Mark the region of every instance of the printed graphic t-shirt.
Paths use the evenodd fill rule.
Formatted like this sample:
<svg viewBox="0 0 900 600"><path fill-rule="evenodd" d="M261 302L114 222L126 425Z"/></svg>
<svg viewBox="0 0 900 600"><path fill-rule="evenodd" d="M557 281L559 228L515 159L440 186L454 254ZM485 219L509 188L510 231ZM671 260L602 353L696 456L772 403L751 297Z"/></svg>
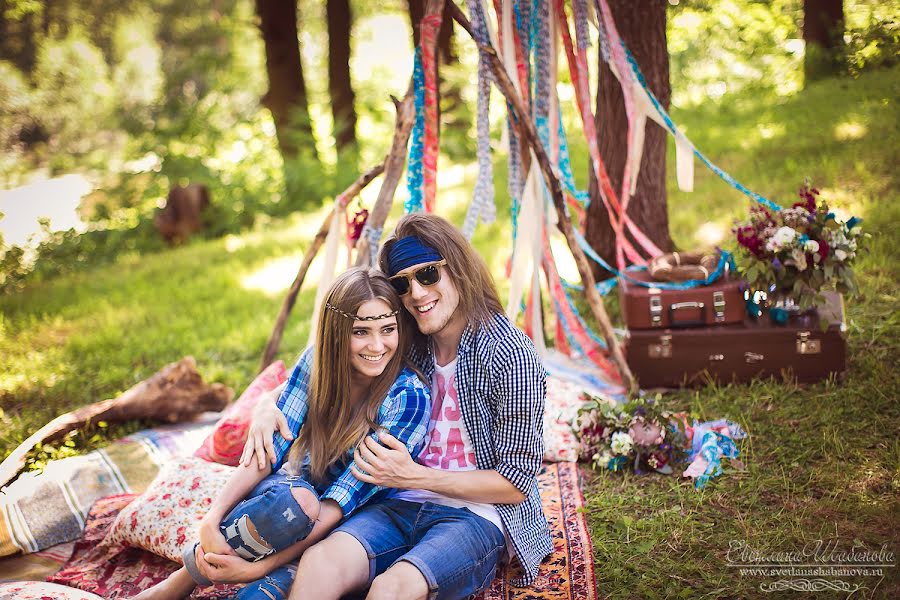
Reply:
<svg viewBox="0 0 900 600"><path fill-rule="evenodd" d="M457 358L444 366L436 364L432 380L432 411L429 430L425 445L417 460L420 464L432 468L450 471L464 471L477 469L474 448L462 417L456 382ZM472 502L448 497L441 494L425 490L398 490L392 497L412 502L426 502L459 508L466 508L496 525L506 538L508 551L513 548L496 507L492 504Z"/></svg>

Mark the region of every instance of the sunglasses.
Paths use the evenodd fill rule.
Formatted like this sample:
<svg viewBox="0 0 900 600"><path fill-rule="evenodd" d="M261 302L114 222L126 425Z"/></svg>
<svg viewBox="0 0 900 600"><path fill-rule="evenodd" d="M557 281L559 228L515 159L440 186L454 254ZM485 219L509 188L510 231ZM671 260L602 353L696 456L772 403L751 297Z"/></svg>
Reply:
<svg viewBox="0 0 900 600"><path fill-rule="evenodd" d="M390 282L398 294L402 296L410 292L412 280L413 277L420 284L424 286L430 286L439 282L441 278L439 267L446 265L445 259L440 261L426 265L409 274L399 275L390 278Z"/></svg>

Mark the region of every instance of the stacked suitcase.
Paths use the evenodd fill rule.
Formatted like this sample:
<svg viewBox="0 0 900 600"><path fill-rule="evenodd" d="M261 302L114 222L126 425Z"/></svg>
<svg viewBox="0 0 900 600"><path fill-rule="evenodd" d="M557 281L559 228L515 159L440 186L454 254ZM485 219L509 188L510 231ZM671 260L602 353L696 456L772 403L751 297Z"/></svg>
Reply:
<svg viewBox="0 0 900 600"><path fill-rule="evenodd" d="M619 286L620 304L628 330L625 341L626 360L642 388L671 387L701 384L711 380L746 382L755 377L790 376L800 383L812 383L833 375L842 376L846 368L846 349L842 300L838 294L825 292L826 303L810 313L789 318L786 324L774 324L766 314L756 319L748 316L740 280L726 278L709 285L685 290L666 290L638 285L622 279ZM628 274L633 279L653 282L647 272Z"/></svg>

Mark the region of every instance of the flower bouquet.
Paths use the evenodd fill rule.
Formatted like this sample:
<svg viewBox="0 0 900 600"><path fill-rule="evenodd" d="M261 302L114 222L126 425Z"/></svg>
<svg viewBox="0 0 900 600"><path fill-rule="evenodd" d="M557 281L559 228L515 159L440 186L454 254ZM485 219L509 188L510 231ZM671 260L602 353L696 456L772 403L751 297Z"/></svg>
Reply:
<svg viewBox="0 0 900 600"><path fill-rule="evenodd" d="M606 400L584 394L585 406L580 410L573 427L580 444L580 455L591 462L593 468L617 472L629 469L639 474L652 470L671 474L673 464L684 458L686 441L683 429L679 429L676 416L661 409L657 400L650 398L637 398L625 404L610 405Z"/></svg>
<svg viewBox="0 0 900 600"><path fill-rule="evenodd" d="M751 288L751 294L756 291L765 293L788 306L795 306L802 310L808 310L823 302L820 292L827 287L852 296L858 290L852 266L866 235L857 224L861 221L854 217L844 222L838 220L821 197L818 190L806 184L799 191L800 200L790 208L775 212L760 206L751 208L748 220L736 223L733 229L738 246L735 256L738 270Z"/></svg>

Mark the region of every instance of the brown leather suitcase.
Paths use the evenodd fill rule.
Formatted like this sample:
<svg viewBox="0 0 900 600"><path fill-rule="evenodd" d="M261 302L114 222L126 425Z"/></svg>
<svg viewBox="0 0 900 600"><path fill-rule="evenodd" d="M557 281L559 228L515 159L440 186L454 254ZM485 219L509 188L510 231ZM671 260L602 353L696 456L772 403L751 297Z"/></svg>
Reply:
<svg viewBox="0 0 900 600"><path fill-rule="evenodd" d="M789 372L799 383L813 383L831 375L842 376L846 369L846 348L842 298L837 293L826 293L826 305L806 315L791 317L785 325L774 324L766 314L757 319L747 318L743 324L687 329L629 330L625 340L626 359L642 388L671 387L703 384L709 380L746 382L755 377L779 376ZM827 329L822 329L822 318L828 321Z"/></svg>
<svg viewBox="0 0 900 600"><path fill-rule="evenodd" d="M726 276L709 285L682 290L668 290L657 287L647 287L630 282L622 277L619 283L620 306L627 329L660 329L741 323L747 314L741 279ZM648 271L628 272L630 278L647 282L654 281Z"/></svg>

